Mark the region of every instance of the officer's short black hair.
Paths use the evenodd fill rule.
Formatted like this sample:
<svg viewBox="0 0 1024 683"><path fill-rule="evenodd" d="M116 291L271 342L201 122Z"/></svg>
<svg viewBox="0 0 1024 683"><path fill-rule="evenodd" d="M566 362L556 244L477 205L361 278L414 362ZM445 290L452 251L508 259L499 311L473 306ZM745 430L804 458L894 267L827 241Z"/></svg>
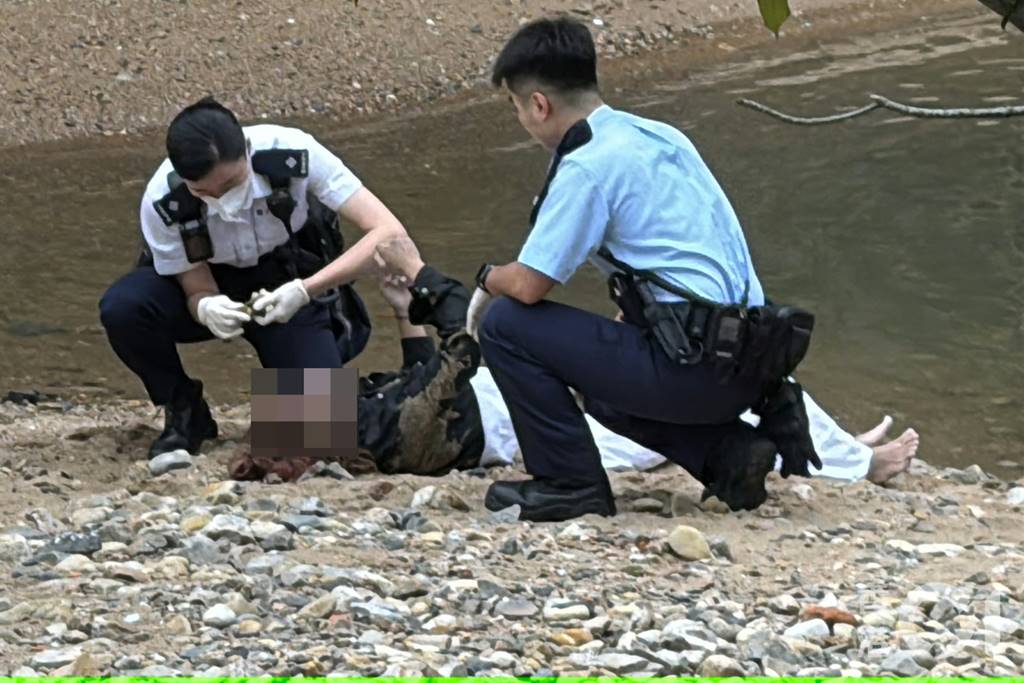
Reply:
<svg viewBox="0 0 1024 683"><path fill-rule="evenodd" d="M503 82L512 90L518 93L518 87L531 79L567 94L583 91L596 91L598 87L595 45L590 32L584 24L568 17L538 19L521 27L502 49L494 65L491 81L495 87L500 87Z"/></svg>
<svg viewBox="0 0 1024 683"><path fill-rule="evenodd" d="M246 142L243 130L236 116L212 97L206 97L180 111L172 121L167 131L166 144L168 156L175 170L183 179L194 181L206 176L219 161L234 161L243 157L246 152Z"/></svg>

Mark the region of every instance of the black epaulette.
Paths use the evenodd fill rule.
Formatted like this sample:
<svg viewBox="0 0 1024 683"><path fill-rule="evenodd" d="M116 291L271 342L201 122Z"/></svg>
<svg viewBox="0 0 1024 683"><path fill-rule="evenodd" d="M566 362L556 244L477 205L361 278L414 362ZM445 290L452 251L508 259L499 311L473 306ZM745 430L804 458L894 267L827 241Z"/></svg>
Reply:
<svg viewBox="0 0 1024 683"><path fill-rule="evenodd" d="M583 119L572 126L566 133L557 148L544 184L541 191L534 201L529 223L531 227L535 224L542 204L546 197L550 186L554 179L561 161L563 157L589 143L593 138L593 132L587 120Z"/></svg>
<svg viewBox="0 0 1024 683"><path fill-rule="evenodd" d="M270 149L257 152L252 155L252 167L254 172L267 178L272 188L287 187L291 178L304 178L308 176L309 168L309 154L307 149Z"/></svg>
<svg viewBox="0 0 1024 683"><path fill-rule="evenodd" d="M160 199L153 202L154 209L168 227L177 224L185 225L193 221L202 221L202 200L191 193L186 185L178 174L173 171L167 177L169 192Z"/></svg>

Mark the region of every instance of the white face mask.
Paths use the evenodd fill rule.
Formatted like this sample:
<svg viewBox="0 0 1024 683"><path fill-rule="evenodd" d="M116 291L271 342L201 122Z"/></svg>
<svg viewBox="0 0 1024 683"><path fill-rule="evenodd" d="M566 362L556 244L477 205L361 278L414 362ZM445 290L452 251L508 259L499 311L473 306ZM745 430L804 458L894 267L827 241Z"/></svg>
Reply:
<svg viewBox="0 0 1024 683"><path fill-rule="evenodd" d="M222 219L229 222L241 222L245 220L240 213L249 210L254 202L251 169L245 180L217 198L203 196L202 200L206 203L209 212L218 215Z"/></svg>

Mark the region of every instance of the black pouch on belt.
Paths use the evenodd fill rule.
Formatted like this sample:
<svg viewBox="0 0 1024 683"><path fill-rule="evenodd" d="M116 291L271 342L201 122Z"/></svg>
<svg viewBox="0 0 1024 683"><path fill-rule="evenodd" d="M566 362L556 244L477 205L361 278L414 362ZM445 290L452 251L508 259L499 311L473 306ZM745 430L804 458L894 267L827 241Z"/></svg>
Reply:
<svg viewBox="0 0 1024 683"><path fill-rule="evenodd" d="M750 309L747 341L740 360L740 374L756 378L764 383L775 382L792 374L805 357L809 347L814 324L814 315L797 307L769 305Z"/></svg>

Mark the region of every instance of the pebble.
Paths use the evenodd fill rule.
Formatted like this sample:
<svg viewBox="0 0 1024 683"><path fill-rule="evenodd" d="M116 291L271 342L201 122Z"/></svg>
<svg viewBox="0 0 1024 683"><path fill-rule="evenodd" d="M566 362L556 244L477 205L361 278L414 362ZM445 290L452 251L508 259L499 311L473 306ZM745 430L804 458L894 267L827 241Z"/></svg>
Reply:
<svg viewBox="0 0 1024 683"><path fill-rule="evenodd" d="M652 498L640 498L634 501L633 501L631 506L633 510L639 513L647 513L660 514L664 509L664 503L660 500Z"/></svg>
<svg viewBox="0 0 1024 683"><path fill-rule="evenodd" d="M64 573L90 573L96 571L97 567L95 563L87 557L83 555L70 555L58 563L54 568L56 571Z"/></svg>
<svg viewBox="0 0 1024 683"><path fill-rule="evenodd" d="M539 611L536 605L525 598L514 597L500 600L495 606L494 613L497 616L502 616L511 619L525 619L536 615Z"/></svg>
<svg viewBox="0 0 1024 683"><path fill-rule="evenodd" d="M929 556L935 556L956 557L967 550L963 547L955 544L943 543L936 544L926 544L918 545L915 550L918 555Z"/></svg>
<svg viewBox="0 0 1024 683"><path fill-rule="evenodd" d="M218 514L207 524L203 530L204 535L215 541L225 539L232 544L255 543L249 521L244 518L236 515L224 514Z"/></svg>
<svg viewBox="0 0 1024 683"><path fill-rule="evenodd" d="M325 619L334 613L337 601L337 598L330 593L319 598L308 604L299 610L298 615L301 617L317 619Z"/></svg>
<svg viewBox="0 0 1024 683"><path fill-rule="evenodd" d="M1011 619L997 615L987 615L982 618L982 623L986 629L1004 636L1024 637L1024 625L1021 621Z"/></svg>
<svg viewBox="0 0 1024 683"><path fill-rule="evenodd" d="M168 633L175 635L182 635L186 636L192 634L192 629L191 624L185 616L177 614L168 619L164 626Z"/></svg>
<svg viewBox="0 0 1024 683"><path fill-rule="evenodd" d="M148 462L148 468L152 476L157 477L175 470L191 468L193 465L193 457L188 451L181 449L165 453L159 455Z"/></svg>
<svg viewBox="0 0 1024 683"><path fill-rule="evenodd" d="M242 487L239 481L224 481L209 485L204 492L205 498L211 503L215 505L233 505L238 502L242 491Z"/></svg>
<svg viewBox="0 0 1024 683"><path fill-rule="evenodd" d="M203 617L203 624L217 628L224 628L230 626L236 622L237 616L231 608L223 604L219 604L211 607L204 612Z"/></svg>
<svg viewBox="0 0 1024 683"><path fill-rule="evenodd" d="M42 651L31 658L31 666L46 670L53 669L73 663L77 659L83 654L81 648L75 647L63 649L50 649Z"/></svg>
<svg viewBox="0 0 1024 683"><path fill-rule="evenodd" d="M787 615L794 615L799 613L800 609L800 604L795 598L787 594L783 594L772 598L768 602L769 607L776 613Z"/></svg>
<svg viewBox="0 0 1024 683"><path fill-rule="evenodd" d="M928 670L923 667L915 660L912 652L906 651L898 651L888 656L881 662L880 667L884 672L888 672L905 677L911 677L922 676L928 674Z"/></svg>
<svg viewBox="0 0 1024 683"><path fill-rule="evenodd" d="M1024 487L1013 487L1007 494L1006 499L1008 504L1015 507L1024 506Z"/></svg>
<svg viewBox="0 0 1024 683"><path fill-rule="evenodd" d="M686 561L693 561L711 558L711 549L704 535L698 530L690 526L680 525L671 532L667 540L668 546L672 553Z"/></svg>
<svg viewBox="0 0 1024 683"><path fill-rule="evenodd" d="M573 620L584 620L592 617L590 609L587 605L567 600L553 599L547 601L543 609L543 616L546 621L555 622Z"/></svg>
<svg viewBox="0 0 1024 683"><path fill-rule="evenodd" d="M697 672L699 676L718 678L736 676L742 676L747 673L739 662L727 656L715 654L707 657L701 664Z"/></svg>
<svg viewBox="0 0 1024 683"><path fill-rule="evenodd" d="M831 633L827 623L821 619L814 619L798 623L786 629L784 633L786 637L802 640L819 641L829 637Z"/></svg>

